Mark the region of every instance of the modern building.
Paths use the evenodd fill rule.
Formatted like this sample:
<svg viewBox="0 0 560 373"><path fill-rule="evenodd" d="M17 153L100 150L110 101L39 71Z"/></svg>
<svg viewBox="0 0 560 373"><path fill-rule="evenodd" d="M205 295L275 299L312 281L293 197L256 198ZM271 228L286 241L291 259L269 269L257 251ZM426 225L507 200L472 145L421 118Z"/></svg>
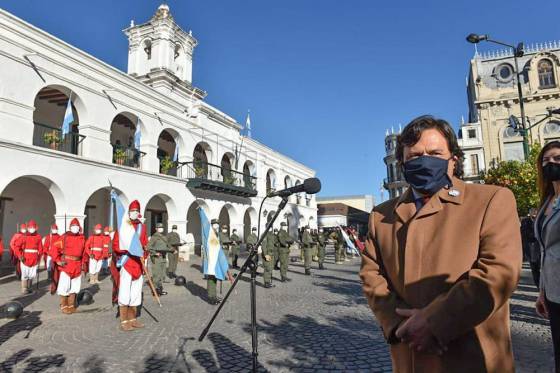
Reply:
<svg viewBox="0 0 560 373"><path fill-rule="evenodd" d="M253 139L241 135L242 126L234 119L204 101L207 92L194 86L192 73L193 55L197 42L192 33L184 31L175 21L167 5L161 5L151 19L142 24L131 24L124 32L129 41L127 73L123 72L5 11L0 9L0 164L0 232L5 244L21 223L31 219L37 220L42 234L46 234L51 223L57 223L61 229L73 218L80 220L88 234L96 223L109 224L109 185L116 190L125 205L135 199L140 201L149 231L154 232L156 222L177 226L184 239L189 232L200 245L200 222L198 208L203 208L210 219L215 218L246 235L257 224L259 207L268 191L294 185L315 175L315 171ZM314 196L293 196L277 225L284 219L294 235L301 224L316 227L317 208ZM262 226L271 218L280 200L273 198L265 201L261 215ZM61 131L64 117L71 119L67 132Z"/></svg>
<svg viewBox="0 0 560 373"><path fill-rule="evenodd" d="M487 168L503 160L522 160L524 156L522 136L508 124L511 115L521 119L514 58L510 50L484 52L484 54L476 53L470 63L469 76L467 82L467 87L469 110L469 123L479 125L483 148L483 156L478 159L479 166ZM560 116L549 115L548 109L560 107L560 41L527 46L524 56L518 58L527 124L535 127L530 130L530 141L543 143L560 138Z"/></svg>
<svg viewBox="0 0 560 373"><path fill-rule="evenodd" d="M463 164L464 174L464 180L468 182L479 182L481 173L485 168L483 143L482 138L482 131L480 123L465 123L463 122L460 127L458 133L458 143L464 154L464 160Z"/></svg>
<svg viewBox="0 0 560 373"><path fill-rule="evenodd" d="M338 202L333 202L329 203L318 203L318 223L319 227L328 228L333 228L339 226L350 226L355 227L361 236L364 236L367 232L367 227L370 213L360 209Z"/></svg>
<svg viewBox="0 0 560 373"><path fill-rule="evenodd" d="M316 197L316 201L318 205L320 204L337 203L341 203L359 210L370 213L375 205L375 200L373 195L347 195L349 196L327 197Z"/></svg>
<svg viewBox="0 0 560 373"><path fill-rule="evenodd" d="M395 154L398 134L394 132L393 127L390 132L386 131L385 142L385 150L386 154L383 160L386 166L387 172L387 176L383 181L383 186L389 193L389 200L400 196L407 190L408 185L404 179L404 175L402 173L401 168L398 164Z"/></svg>

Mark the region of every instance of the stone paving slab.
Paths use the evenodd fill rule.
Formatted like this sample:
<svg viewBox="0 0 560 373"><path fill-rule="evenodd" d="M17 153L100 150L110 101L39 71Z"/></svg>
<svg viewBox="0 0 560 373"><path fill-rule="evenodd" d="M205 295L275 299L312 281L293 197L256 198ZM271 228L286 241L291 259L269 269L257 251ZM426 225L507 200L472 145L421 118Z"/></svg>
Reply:
<svg viewBox="0 0 560 373"><path fill-rule="evenodd" d="M10 275L0 275L0 304L16 298L25 305L25 314L18 321L0 320L0 372L248 372L251 366L251 342L248 280L241 281L205 340L199 343L197 338L216 308L205 302L205 283L199 271L199 259L192 262L180 263L178 272L186 277L188 282L184 288L166 284L169 295L162 297L163 308L159 308L145 287L145 307L141 319L146 325L145 329L124 333L119 330L114 308L110 304L110 278L104 278L100 286L82 285L94 293L95 303L80 307L80 313L68 316L58 313L58 297L49 295L44 281L39 292L23 297L18 295L19 286ZM333 263L332 247L329 247L325 271L314 270L311 277L303 275L301 263L291 263L289 276L294 280L288 283L275 282L276 287L268 290L258 286L259 371L282 372L391 372L391 363L388 348L362 294L358 276L359 258L338 266ZM512 301L512 333L518 372L549 372L552 368L552 350L548 324L534 313L536 289L530 285L530 276L525 269L521 284ZM224 282L223 293L230 286ZM257 280L262 286L262 276Z"/></svg>

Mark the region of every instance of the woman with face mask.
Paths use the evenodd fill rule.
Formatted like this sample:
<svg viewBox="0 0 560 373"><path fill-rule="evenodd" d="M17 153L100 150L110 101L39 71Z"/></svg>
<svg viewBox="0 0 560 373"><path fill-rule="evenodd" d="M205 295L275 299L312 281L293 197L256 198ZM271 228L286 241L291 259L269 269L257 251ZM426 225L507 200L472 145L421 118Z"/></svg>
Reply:
<svg viewBox="0 0 560 373"><path fill-rule="evenodd" d="M560 141L553 141L544 146L537 159L538 183L540 198L540 209L535 222L535 236L540 244L542 251L542 264L540 280L540 293L536 305L536 310L539 315L549 320L553 342L556 370L560 373Z"/></svg>

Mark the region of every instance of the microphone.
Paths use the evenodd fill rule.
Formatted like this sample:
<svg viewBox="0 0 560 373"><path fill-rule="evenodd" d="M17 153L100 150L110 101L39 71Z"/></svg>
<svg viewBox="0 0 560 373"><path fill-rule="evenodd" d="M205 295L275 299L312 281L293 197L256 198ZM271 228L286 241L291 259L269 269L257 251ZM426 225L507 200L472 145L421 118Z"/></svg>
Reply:
<svg viewBox="0 0 560 373"><path fill-rule="evenodd" d="M321 181L317 178L307 178L303 183L292 187L277 191L269 193L266 197L277 197L275 196L283 197L287 197L293 194L303 192L307 194L313 194L318 193L321 189Z"/></svg>

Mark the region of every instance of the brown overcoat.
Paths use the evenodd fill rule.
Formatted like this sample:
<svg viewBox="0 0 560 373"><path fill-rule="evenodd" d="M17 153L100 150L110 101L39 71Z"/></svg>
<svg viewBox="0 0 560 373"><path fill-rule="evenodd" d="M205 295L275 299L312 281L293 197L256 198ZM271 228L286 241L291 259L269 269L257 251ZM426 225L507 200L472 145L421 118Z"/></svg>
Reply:
<svg viewBox="0 0 560 373"><path fill-rule="evenodd" d="M454 177L453 187L440 190L416 213L413 194L410 189L402 196L375 207L370 216L369 230L360 273L368 302L391 346L394 373L435 373L486 372L506 373L514 371L509 318L509 299L517 284L521 268L522 253L519 221L514 196L510 190L494 186L467 184ZM430 329L435 336L449 350L441 356L413 351L407 345L396 340L393 332L404 319L396 314L396 307L421 309L427 318Z"/></svg>

